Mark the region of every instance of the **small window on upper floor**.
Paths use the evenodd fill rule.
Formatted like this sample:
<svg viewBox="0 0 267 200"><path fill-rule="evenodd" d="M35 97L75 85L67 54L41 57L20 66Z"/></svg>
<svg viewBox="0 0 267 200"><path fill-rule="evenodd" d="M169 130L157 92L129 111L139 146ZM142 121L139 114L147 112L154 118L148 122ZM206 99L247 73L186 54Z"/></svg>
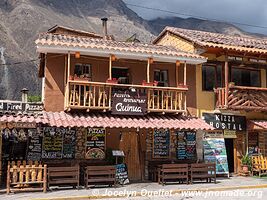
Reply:
<svg viewBox="0 0 267 200"><path fill-rule="evenodd" d="M129 84L130 82L130 75L129 70L128 68L120 67L112 67L112 78L113 78L117 79L119 84Z"/></svg>
<svg viewBox="0 0 267 200"><path fill-rule="evenodd" d="M159 83L156 85L164 87L168 87L169 83L168 76L168 70L154 70L154 81L156 81Z"/></svg>
<svg viewBox="0 0 267 200"><path fill-rule="evenodd" d="M75 68L74 73L77 77L84 78L88 78L90 81L92 78L92 66L89 64L83 64L77 63L76 65L75 63Z"/></svg>
<svg viewBox="0 0 267 200"><path fill-rule="evenodd" d="M222 82L222 65L220 64L204 64L202 67L202 85L203 91L213 91L214 88L222 87L223 83Z"/></svg>
<svg viewBox="0 0 267 200"><path fill-rule="evenodd" d="M256 69L254 69L248 68L250 69L244 68L233 66L231 68L231 81L235 83L235 85L240 86L258 87L262 86L261 85L261 81L260 74L261 76L260 70Z"/></svg>

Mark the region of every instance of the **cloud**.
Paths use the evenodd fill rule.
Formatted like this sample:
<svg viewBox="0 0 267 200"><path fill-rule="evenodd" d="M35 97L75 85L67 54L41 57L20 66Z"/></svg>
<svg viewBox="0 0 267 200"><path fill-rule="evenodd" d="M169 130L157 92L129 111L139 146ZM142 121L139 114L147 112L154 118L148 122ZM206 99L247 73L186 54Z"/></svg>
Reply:
<svg viewBox="0 0 267 200"><path fill-rule="evenodd" d="M125 3L127 3L165 10L174 11L172 12L187 14L189 18L191 16L201 16L201 17L216 20L232 22L236 22L244 24L249 24L257 26L263 26L267 27L267 0L225 0L221 1L217 0L152 0L124 0ZM152 10L145 9L127 5L131 9L133 10L139 15L145 19L151 19L159 17L163 17L176 16L186 18L188 17L182 15L177 15L169 13ZM267 28L260 28L245 26L238 25L243 29L249 31L263 33L267 34Z"/></svg>

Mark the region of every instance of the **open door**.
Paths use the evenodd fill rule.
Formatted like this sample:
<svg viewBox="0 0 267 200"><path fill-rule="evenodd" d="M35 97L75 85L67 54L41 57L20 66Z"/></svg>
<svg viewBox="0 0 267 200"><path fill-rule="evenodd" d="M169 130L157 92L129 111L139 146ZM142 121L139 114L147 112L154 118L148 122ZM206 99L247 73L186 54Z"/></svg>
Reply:
<svg viewBox="0 0 267 200"><path fill-rule="evenodd" d="M128 170L128 176L130 181L141 181L142 179L141 166L139 150L140 150L138 139L138 135L139 136L136 132L122 132L120 143L120 150L124 151L125 155L125 162L127 166Z"/></svg>

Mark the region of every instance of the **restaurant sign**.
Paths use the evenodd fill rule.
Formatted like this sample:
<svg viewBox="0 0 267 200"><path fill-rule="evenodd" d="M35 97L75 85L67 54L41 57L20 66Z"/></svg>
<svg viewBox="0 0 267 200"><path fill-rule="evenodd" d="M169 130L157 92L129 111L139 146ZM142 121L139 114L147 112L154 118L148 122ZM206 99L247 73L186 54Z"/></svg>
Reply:
<svg viewBox="0 0 267 200"><path fill-rule="evenodd" d="M216 129L219 130L228 130L241 131L245 131L246 129L246 117L244 116L229 115L208 113L203 113L203 117L205 121Z"/></svg>
<svg viewBox="0 0 267 200"><path fill-rule="evenodd" d="M147 111L147 98L145 95L141 95L137 92L132 92L125 91L121 92L114 92L112 96L112 114L121 115L145 115Z"/></svg>
<svg viewBox="0 0 267 200"><path fill-rule="evenodd" d="M32 102L26 103L21 102L17 101L0 101L0 111L20 112L25 112L23 111L30 112L36 112L43 111L44 108L43 103Z"/></svg>

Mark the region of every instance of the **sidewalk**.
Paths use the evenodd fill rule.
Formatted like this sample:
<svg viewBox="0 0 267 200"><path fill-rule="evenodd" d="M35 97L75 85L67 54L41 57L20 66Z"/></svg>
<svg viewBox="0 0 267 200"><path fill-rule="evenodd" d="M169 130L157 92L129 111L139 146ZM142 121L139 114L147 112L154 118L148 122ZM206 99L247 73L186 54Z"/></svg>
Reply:
<svg viewBox="0 0 267 200"><path fill-rule="evenodd" d="M13 199L20 200L39 200L72 199L84 199L107 198L124 197L131 196L132 192L136 194L132 196L137 196L141 193L145 191L151 192L155 191L166 192L171 191L177 193L187 190L196 191L205 191L207 190L212 191L233 190L237 189L260 188L267 188L267 179L262 178L248 177L231 177L230 179L226 178L218 178L217 184L211 183L197 183L189 185L183 184L175 184L162 186L157 183L137 183L131 184L124 186L119 186L115 188L105 188L81 189L80 190L74 189L61 189L59 190L55 189L46 193L38 192L28 192L12 194L8 195L4 194L0 194L0 200L9 200Z"/></svg>

